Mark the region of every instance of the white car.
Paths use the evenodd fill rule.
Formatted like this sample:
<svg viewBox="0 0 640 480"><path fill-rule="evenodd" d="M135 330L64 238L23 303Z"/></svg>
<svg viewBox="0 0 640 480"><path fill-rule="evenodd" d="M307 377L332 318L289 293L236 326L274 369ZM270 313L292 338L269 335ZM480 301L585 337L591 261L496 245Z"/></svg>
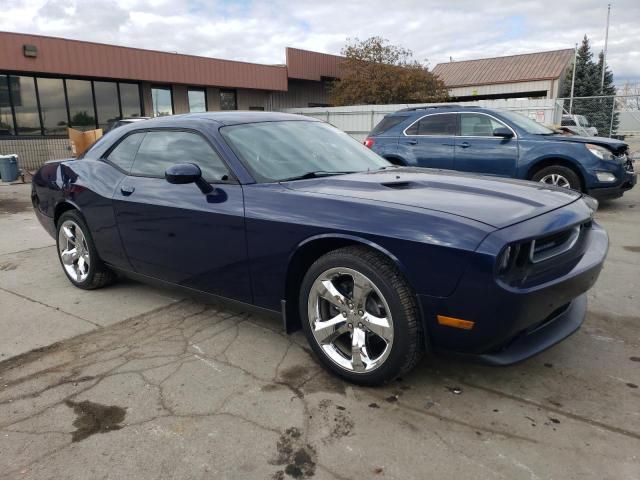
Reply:
<svg viewBox="0 0 640 480"><path fill-rule="evenodd" d="M577 135L584 136L597 136L598 132L597 128L591 125L588 119L583 115L563 115L562 118L561 125L568 128L571 132Z"/></svg>

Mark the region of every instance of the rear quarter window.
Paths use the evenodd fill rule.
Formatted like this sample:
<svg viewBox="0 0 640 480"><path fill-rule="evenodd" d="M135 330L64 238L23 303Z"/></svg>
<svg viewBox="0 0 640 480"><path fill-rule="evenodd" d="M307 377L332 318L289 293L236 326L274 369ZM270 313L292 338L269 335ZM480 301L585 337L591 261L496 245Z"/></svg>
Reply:
<svg viewBox="0 0 640 480"><path fill-rule="evenodd" d="M386 132L394 127L399 124L405 121L409 117L405 116L386 116L377 124L371 132L371 135L378 135L382 133Z"/></svg>

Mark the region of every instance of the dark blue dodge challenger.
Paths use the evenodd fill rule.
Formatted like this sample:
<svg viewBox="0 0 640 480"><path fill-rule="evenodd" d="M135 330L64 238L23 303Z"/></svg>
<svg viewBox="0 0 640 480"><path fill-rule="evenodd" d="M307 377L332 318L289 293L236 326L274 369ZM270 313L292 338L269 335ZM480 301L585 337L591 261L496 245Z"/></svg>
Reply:
<svg viewBox="0 0 640 480"><path fill-rule="evenodd" d="M608 247L607 233L592 219L598 202L577 192L543 184L392 165L347 135L323 122L295 115L249 112L179 115L143 121L114 130L98 141L82 158L47 163L33 178L32 202L41 224L56 238L60 262L69 280L78 288L93 289L112 283L117 273L152 282L175 285L187 291L281 315L287 332L302 327L315 354L326 368L351 381L363 384L381 384L413 368L424 352L444 351L498 366L521 361L557 343L579 328L586 314L586 292L598 278Z"/></svg>

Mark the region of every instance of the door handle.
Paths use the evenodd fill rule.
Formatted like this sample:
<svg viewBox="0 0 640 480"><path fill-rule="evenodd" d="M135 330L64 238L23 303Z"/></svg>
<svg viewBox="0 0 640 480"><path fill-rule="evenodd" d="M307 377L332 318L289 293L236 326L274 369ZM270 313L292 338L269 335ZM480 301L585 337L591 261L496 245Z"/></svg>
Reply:
<svg viewBox="0 0 640 480"><path fill-rule="evenodd" d="M465 141L465 142L460 143L459 146L462 148L467 148L471 146L471 144L470 143Z"/></svg>
<svg viewBox="0 0 640 480"><path fill-rule="evenodd" d="M135 191L135 187L134 187L130 185L122 185L120 189L122 194L125 196L129 196L130 195Z"/></svg>
<svg viewBox="0 0 640 480"><path fill-rule="evenodd" d="M418 143L417 140L408 140L406 143L409 145L416 145Z"/></svg>

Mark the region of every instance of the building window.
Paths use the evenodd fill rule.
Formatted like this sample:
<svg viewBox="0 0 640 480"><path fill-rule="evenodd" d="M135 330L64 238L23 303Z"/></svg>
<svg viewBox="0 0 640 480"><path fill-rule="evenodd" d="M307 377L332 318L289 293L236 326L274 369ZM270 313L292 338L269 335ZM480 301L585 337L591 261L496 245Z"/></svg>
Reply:
<svg viewBox="0 0 640 480"><path fill-rule="evenodd" d="M249 109L251 111L263 111L266 109L262 106L250 106Z"/></svg>
<svg viewBox="0 0 640 480"><path fill-rule="evenodd" d="M237 95L235 90L220 90L220 110L237 110Z"/></svg>
<svg viewBox="0 0 640 480"><path fill-rule="evenodd" d="M20 76L0 74L0 136L15 135L66 135L66 127L68 123L74 128L85 130L96 128L96 121L100 122L99 127L104 129L112 121L123 117L138 117L142 113L139 85L134 83L123 83L42 77Z"/></svg>
<svg viewBox="0 0 640 480"><path fill-rule="evenodd" d="M125 118L137 117L141 116L141 110L140 93L138 84L124 83L119 84L121 106L122 112L122 117Z"/></svg>
<svg viewBox="0 0 640 480"><path fill-rule="evenodd" d="M10 96L14 107L16 122L16 131L18 135L41 135L40 121L35 86L35 82L33 77L19 76L10 76L9 80Z"/></svg>
<svg viewBox="0 0 640 480"><path fill-rule="evenodd" d="M194 113L199 113L207 111L206 101L206 97L204 89L188 89L188 96L189 112Z"/></svg>
<svg viewBox="0 0 640 480"><path fill-rule="evenodd" d="M151 91L152 95L153 117L173 115L172 96L171 87L152 87Z"/></svg>
<svg viewBox="0 0 640 480"><path fill-rule="evenodd" d="M120 118L120 109L118 99L118 90L116 82L105 82L95 81L94 85L95 103L97 112L98 128L106 129L109 126L115 121Z"/></svg>
<svg viewBox="0 0 640 480"><path fill-rule="evenodd" d="M70 126L80 130L91 130L96 128L96 118L94 108L92 89L91 82L82 80L66 80L67 95L68 99L70 120Z"/></svg>
<svg viewBox="0 0 640 480"><path fill-rule="evenodd" d="M6 75L0 75L0 136L11 135L15 135L13 117L9 95L8 79Z"/></svg>
<svg viewBox="0 0 640 480"><path fill-rule="evenodd" d="M46 78L37 78L38 96L40 100L40 105L41 117L45 135L62 135L66 134L67 123L68 119L67 115L66 98L62 79Z"/></svg>

